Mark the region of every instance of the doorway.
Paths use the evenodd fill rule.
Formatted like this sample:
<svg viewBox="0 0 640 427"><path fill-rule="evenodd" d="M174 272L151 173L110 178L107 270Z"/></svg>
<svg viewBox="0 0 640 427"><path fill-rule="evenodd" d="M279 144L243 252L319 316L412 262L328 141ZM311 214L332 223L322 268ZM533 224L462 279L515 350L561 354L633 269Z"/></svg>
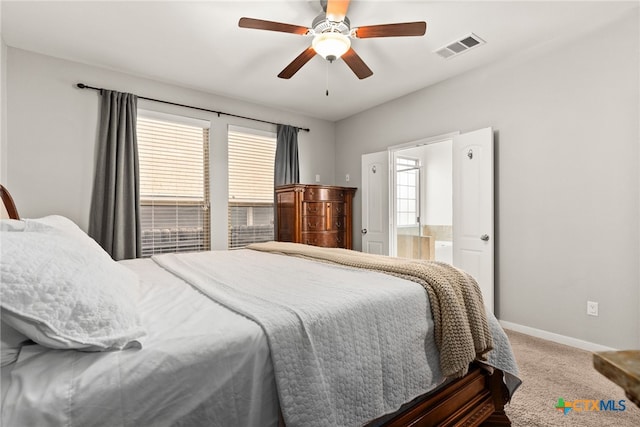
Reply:
<svg viewBox="0 0 640 427"><path fill-rule="evenodd" d="M392 149L392 203L393 209L391 221L392 225L391 254L398 257L441 261L452 264L453 260L453 228L452 139L445 138L426 142L417 143L413 146Z"/></svg>
<svg viewBox="0 0 640 427"><path fill-rule="evenodd" d="M368 252L447 262L471 274L479 284L487 307L493 312L494 282L494 232L493 131L490 127L462 134L458 132L389 148L385 151L362 155L362 250ZM402 182L405 189L398 188L398 182ZM409 202L411 193L416 205ZM418 181L411 186L412 179Z"/></svg>

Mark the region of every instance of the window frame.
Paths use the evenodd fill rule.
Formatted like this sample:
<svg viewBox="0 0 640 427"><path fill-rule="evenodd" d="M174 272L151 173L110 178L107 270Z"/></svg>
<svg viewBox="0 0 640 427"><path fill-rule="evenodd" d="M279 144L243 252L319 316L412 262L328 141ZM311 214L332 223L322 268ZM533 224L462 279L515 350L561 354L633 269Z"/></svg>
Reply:
<svg viewBox="0 0 640 427"><path fill-rule="evenodd" d="M275 239L274 215L271 214L270 224L256 224L253 220L257 209L264 208L269 208L272 212L275 208L274 197L275 192L273 184L274 180L273 178L275 161L275 153L277 145L277 135L275 131L269 131L234 125L228 125L227 130L228 149L227 154L227 164L229 168L227 187L227 216L228 220L227 229L227 250L239 249L252 242L247 242L241 245L235 245L233 237L234 233L234 217L237 211L233 211L234 208L246 208L246 217L244 223L235 225L239 227L243 226L259 228L270 225L272 228L269 240ZM253 201L245 199L234 199L232 192L232 177L231 168L232 144L230 140L231 133L247 134L259 138L267 138L273 142L272 151L274 156L262 167L268 167L271 173L271 177L268 181L270 184L269 201L266 201L267 197L266 192L263 199ZM266 241L263 239L254 241Z"/></svg>
<svg viewBox="0 0 640 427"><path fill-rule="evenodd" d="M395 212L396 216L396 228L410 228L420 226L420 190L421 184L420 180L421 168L421 162L419 158L404 156L396 156L395 164L396 182ZM414 181L415 185L406 185L401 183L398 174L409 171L416 171ZM405 197L400 197L400 187L415 188L415 198ZM401 210L399 205L401 200L414 201L414 210ZM400 219L403 214L409 214L414 213L415 223L401 223ZM399 161L406 161L413 162L413 165L405 164L406 165L399 164ZM399 166L404 166L408 168L405 170L399 170Z"/></svg>
<svg viewBox="0 0 640 427"><path fill-rule="evenodd" d="M201 128L203 133L202 138L202 180L203 186L202 199L181 200L176 198L163 200L161 197L156 199L150 198L145 199L141 190L139 196L139 202L141 210L149 206L186 207L193 207L200 206L204 212L201 223L203 235L198 246L203 250L210 250L212 241L211 230L211 195L210 164L211 150L210 146L211 138L211 121L177 114L173 114L138 108L137 113L137 119L158 121L177 125ZM151 247L145 250L144 240L142 243L141 253L144 252L143 258L156 254L182 252L187 251L171 251L164 249L155 250L155 235ZM180 228L176 224L176 228L169 228L170 232L175 233L175 248L179 247L179 238ZM140 160L140 150L138 146L138 155ZM138 134L138 125L136 129ZM142 171L138 170L140 175Z"/></svg>

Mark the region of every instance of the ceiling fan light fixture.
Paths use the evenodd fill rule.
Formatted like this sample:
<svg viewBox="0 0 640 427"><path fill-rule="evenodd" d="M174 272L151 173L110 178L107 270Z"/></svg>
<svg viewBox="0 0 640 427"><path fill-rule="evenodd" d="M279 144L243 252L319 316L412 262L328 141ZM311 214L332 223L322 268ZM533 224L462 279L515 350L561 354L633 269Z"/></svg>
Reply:
<svg viewBox="0 0 640 427"><path fill-rule="evenodd" d="M313 49L322 57L331 62L339 58L351 48L351 40L343 34L336 32L324 32L316 35L312 42Z"/></svg>

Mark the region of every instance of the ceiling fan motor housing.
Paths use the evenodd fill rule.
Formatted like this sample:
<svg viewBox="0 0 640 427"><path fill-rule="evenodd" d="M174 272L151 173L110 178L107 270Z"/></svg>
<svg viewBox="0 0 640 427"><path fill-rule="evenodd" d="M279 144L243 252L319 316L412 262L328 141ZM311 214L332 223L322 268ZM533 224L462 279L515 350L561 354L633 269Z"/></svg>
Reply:
<svg viewBox="0 0 640 427"><path fill-rule="evenodd" d="M320 14L313 20L312 27L314 34L319 34L327 32L337 32L342 34L346 36L350 36L350 23L349 18L345 16L343 20L338 22L331 21L327 18L325 14Z"/></svg>

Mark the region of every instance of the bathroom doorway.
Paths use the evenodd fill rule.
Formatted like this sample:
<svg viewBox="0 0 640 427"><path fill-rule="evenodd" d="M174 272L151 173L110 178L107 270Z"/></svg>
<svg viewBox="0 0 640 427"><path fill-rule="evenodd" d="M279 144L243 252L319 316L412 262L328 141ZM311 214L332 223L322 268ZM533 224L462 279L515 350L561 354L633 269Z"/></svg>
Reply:
<svg viewBox="0 0 640 427"><path fill-rule="evenodd" d="M493 312L494 282L494 178L493 129L489 127L465 133L458 132L391 147L384 151L362 155L362 249L367 252L447 262L471 274L479 284L487 307ZM405 187L410 187L411 170L417 170L414 198L416 207L402 199L410 200L410 190L398 189L398 182L403 182ZM398 178L397 171L404 171L409 178ZM412 223L410 215L416 215Z"/></svg>
<svg viewBox="0 0 640 427"><path fill-rule="evenodd" d="M453 263L453 191L452 138L446 138L417 142L411 146L392 149L392 219L391 254L403 258L434 260Z"/></svg>

